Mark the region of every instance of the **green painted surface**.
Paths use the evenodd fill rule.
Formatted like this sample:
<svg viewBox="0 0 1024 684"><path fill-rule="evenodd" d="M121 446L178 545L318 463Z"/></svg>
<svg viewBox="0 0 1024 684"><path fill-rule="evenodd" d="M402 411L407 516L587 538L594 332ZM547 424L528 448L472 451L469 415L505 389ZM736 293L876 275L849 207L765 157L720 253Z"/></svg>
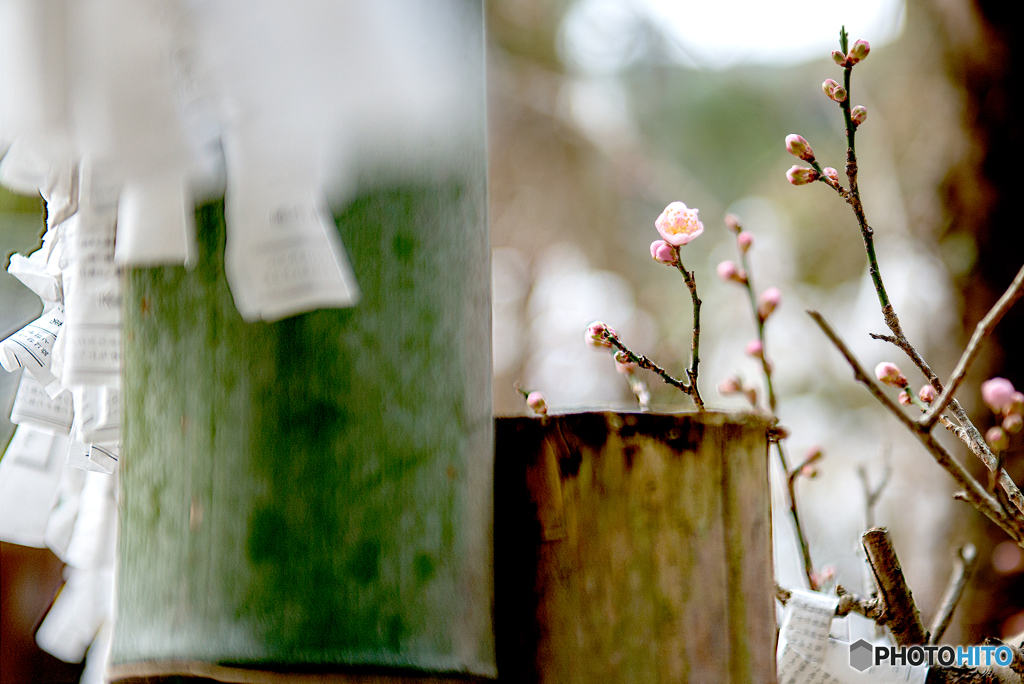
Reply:
<svg viewBox="0 0 1024 684"><path fill-rule="evenodd" d="M223 273L223 204L208 204L197 211L201 263L193 270L169 267L131 271L125 294L124 442L120 540L119 603L114 662L177 658L236 663L388 665L439 671L492 672L489 527L491 442L489 339L489 274L482 173L476 185L450 183L366 193L338 216L339 230L364 296L356 308L306 313L274 323L244 323L236 312Z"/></svg>

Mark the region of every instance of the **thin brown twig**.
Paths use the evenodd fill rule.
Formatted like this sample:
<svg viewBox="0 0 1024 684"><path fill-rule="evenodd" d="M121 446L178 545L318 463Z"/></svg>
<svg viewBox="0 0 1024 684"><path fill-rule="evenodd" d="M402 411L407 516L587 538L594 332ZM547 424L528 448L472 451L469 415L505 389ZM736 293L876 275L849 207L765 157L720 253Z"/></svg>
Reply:
<svg viewBox="0 0 1024 684"><path fill-rule="evenodd" d="M918 420L921 425L928 428L932 427L949 404L958 389L980 350L981 343L992 331L1005 314L1024 294L1024 266L1022 266L1008 288L978 324L969 342L939 397L932 403L930 407Z"/></svg>
<svg viewBox="0 0 1024 684"><path fill-rule="evenodd" d="M803 529L802 520L798 509L795 488L795 481L806 462L794 469L788 468L788 460L781 440L777 440L775 444L780 461L787 480L787 502L791 518L793 522L795 535L800 549L804 572L810 589L815 590L819 588L815 575L809 544Z"/></svg>
<svg viewBox="0 0 1024 684"><path fill-rule="evenodd" d="M875 487L871 487L868 472L864 463L859 464L857 470L861 482L865 500L865 522L868 529L875 527L875 521L874 510L882 494L888 485L892 474L891 451L888 444L885 444L883 453L884 467L882 478Z"/></svg>
<svg viewBox="0 0 1024 684"><path fill-rule="evenodd" d="M953 571L930 627L928 644L937 644L950 624L952 617L970 577L977 557L977 551L973 544L968 543L957 550Z"/></svg>
<svg viewBox="0 0 1024 684"><path fill-rule="evenodd" d="M681 390L693 399L699 410L704 411L703 402L697 403L699 399L699 394L695 395L695 386L674 377L663 368L648 358L629 349L625 344L621 342L616 334L606 329L603 334L603 339L625 355L629 361L636 364L640 367L655 373L666 383Z"/></svg>
<svg viewBox="0 0 1024 684"><path fill-rule="evenodd" d="M1017 516L1010 516L1004 512L999 504L938 442L930 432L919 429L916 422L902 411L898 405L876 384L838 335L817 311L808 311L808 313L847 361L853 370L855 379L860 382L906 427L915 434L939 465L945 469L964 492L964 496L981 512L991 519L1024 549L1024 521Z"/></svg>
<svg viewBox="0 0 1024 684"><path fill-rule="evenodd" d="M700 395L698 384L699 348L700 326L700 309L702 303L697 292L694 272L686 270L680 258L676 260L676 266L682 275L691 295L693 313L691 351L691 361L687 372L690 388L687 392L699 410L704 411L704 403Z"/></svg>

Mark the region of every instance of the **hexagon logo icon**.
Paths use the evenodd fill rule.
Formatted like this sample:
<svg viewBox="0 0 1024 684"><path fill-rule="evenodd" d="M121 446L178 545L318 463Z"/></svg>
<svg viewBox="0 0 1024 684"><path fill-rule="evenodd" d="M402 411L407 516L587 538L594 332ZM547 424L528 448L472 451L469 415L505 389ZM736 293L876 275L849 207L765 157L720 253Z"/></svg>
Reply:
<svg viewBox="0 0 1024 684"><path fill-rule="evenodd" d="M873 646L863 638L850 645L850 665L857 670L862 672L869 668L872 664L873 656Z"/></svg>

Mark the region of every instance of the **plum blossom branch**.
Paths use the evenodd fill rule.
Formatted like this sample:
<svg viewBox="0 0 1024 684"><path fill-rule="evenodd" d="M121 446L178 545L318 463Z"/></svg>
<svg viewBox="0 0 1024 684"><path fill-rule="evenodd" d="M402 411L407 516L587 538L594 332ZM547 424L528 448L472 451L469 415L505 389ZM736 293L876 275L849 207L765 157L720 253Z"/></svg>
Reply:
<svg viewBox="0 0 1024 684"><path fill-rule="evenodd" d="M874 382L839 336L817 311L808 311L808 313L850 365L854 372L855 379L860 382L906 427L914 433L940 466L944 468L963 491L963 497L1006 532L1011 538L1024 548L1024 522L1017 516L1011 516L1003 510L998 501L975 481L957 460L956 461L934 437L931 432L918 429L916 421L905 414L895 402Z"/></svg>
<svg viewBox="0 0 1024 684"><path fill-rule="evenodd" d="M937 644L950 624L953 615L973 570L977 556L977 551L973 544L968 543L958 549L954 563L954 569L935 615L931 623L928 640L928 644Z"/></svg>
<svg viewBox="0 0 1024 684"><path fill-rule="evenodd" d="M587 341L591 346L613 348L621 352L624 362L633 363L640 367L653 372L659 376L665 383L677 388L693 398L695 394L690 384L683 380L675 378L663 368L645 356L637 353L628 348L619 338L615 331L602 322L597 321L588 326ZM702 401L697 407L703 410ZM700 398L698 393L695 402Z"/></svg>

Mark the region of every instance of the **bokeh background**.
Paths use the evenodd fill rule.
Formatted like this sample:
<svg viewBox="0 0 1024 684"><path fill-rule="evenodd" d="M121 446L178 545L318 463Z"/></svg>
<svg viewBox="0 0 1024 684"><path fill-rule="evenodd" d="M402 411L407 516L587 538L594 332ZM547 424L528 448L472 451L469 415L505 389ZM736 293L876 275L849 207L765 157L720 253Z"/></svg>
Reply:
<svg viewBox="0 0 1024 684"><path fill-rule="evenodd" d="M715 265L737 256L722 217L734 212L754 235L753 278L757 288L781 287L784 303L768 324L768 350L775 365L780 419L793 433L788 446L793 461L815 444L825 449L818 477L799 482L799 498L816 566L834 565L839 583L864 591L865 570L858 543L866 516L859 466L877 483L889 462L893 475L873 514L877 523L888 526L927 622L945 585L956 546L970 540L980 548L978 569L945 642L962 643L1024 631L1024 555L972 509L952 501L953 483L853 379L846 365L804 313L817 308L834 324L867 367L886 359L902 365L915 387L924 381L895 349L867 335L884 331L853 214L825 186L792 187L783 175L793 162L782 142L789 132L808 138L822 163L842 169L844 144L839 108L821 94L820 82L841 74L829 57L841 24L874 46L868 59L855 69L852 99L870 110L858 136L862 191L888 289L908 335L942 377L948 375L968 335L1023 262L1017 206L1021 124L1012 67L1019 42L1007 7L993 0L877 0L861 3L617 0L488 0L490 220L493 251L494 409L499 416L526 412L513 384L543 391L555 412L636 404L608 355L591 351L582 340L586 325L597 318L616 328L629 345L678 373L689 358L690 300L678 273L649 259L655 218L670 200L700 208L705 234L682 250L703 297L701 387L711 408L744 409L744 401L718 394L716 384L733 373L759 387L759 367L742 352L755 330L741 288L716 280ZM3 545L3 681L16 661L13 621L29 632L59 584L59 565L14 574L14 547ZM999 374L1024 387L1020 342L1024 316L1019 308L1007 316L985 349L960 397L983 431L993 420L976 395L981 380ZM42 230L41 203L0 192L0 245L5 253L32 251ZM0 276L0 335L7 335L39 311L35 298L5 273ZM776 565L780 584L801 587L800 561L787 519L776 496ZM649 377L656 410L689 410L688 399ZM0 373L0 445L9 439L8 413L16 385ZM1007 463L1018 483L1024 479L1018 436ZM978 475L982 469L959 442L945 442Z"/></svg>

